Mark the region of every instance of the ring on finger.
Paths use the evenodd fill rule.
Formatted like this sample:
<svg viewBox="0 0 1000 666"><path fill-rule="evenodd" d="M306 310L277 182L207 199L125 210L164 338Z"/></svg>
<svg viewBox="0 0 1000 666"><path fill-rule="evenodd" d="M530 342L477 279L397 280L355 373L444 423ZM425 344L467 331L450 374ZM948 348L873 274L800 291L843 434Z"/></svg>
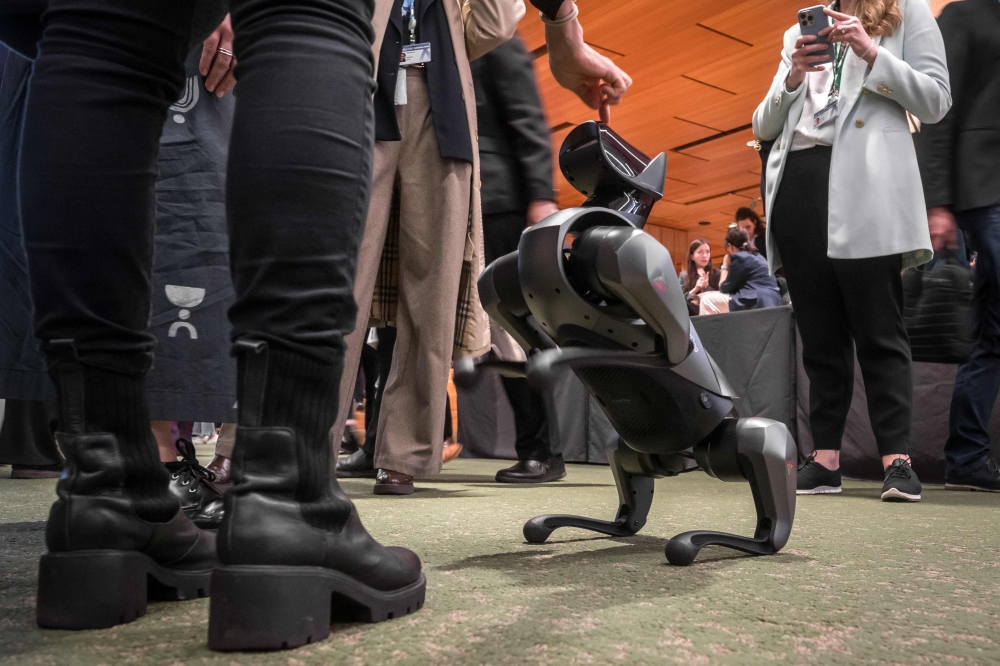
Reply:
<svg viewBox="0 0 1000 666"><path fill-rule="evenodd" d="M233 52L227 49L220 46L220 47L217 48L217 52L230 57L234 56Z"/></svg>

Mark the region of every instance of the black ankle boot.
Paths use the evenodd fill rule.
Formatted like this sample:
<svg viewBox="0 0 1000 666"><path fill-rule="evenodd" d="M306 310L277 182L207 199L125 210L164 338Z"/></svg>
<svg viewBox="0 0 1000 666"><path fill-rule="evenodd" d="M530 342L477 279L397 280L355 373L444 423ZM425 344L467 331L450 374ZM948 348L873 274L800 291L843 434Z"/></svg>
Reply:
<svg viewBox="0 0 1000 666"><path fill-rule="evenodd" d="M215 559L215 537L196 528L178 508L171 519L164 522L147 521L138 515L134 500L126 491L126 468L119 441L113 433L84 433L82 372L77 364L62 364L59 390L63 430L55 436L66 459L66 470L56 486L59 499L53 504L46 527L47 552L40 561L36 616L39 627L71 629L103 628L130 622L145 613L148 600L179 600L206 596Z"/></svg>
<svg viewBox="0 0 1000 666"><path fill-rule="evenodd" d="M320 438L314 442L304 441L307 426L265 424L274 418L263 418L275 386L289 391L288 376L281 373L338 376L333 367L307 368L310 362L301 358L288 359L289 352L272 353L272 367L268 368L268 352L265 344L240 342L240 419L232 466L235 485L225 498L225 514L218 536L220 564L213 574L208 647L217 650L285 649L324 639L329 635L331 621L382 621L414 612L423 605L426 582L417 556L407 549L383 547L366 532L354 507L329 474L329 414L317 420L306 414L301 419ZM303 406L337 404L337 380L331 383L315 383L326 396L301 395ZM302 387L312 383L304 376Z"/></svg>

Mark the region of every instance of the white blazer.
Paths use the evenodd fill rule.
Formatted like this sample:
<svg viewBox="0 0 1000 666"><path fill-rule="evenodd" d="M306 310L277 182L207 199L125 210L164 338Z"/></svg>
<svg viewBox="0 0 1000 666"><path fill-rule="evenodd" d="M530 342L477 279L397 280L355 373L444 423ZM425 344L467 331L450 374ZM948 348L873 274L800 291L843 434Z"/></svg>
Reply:
<svg viewBox="0 0 1000 666"><path fill-rule="evenodd" d="M945 50L941 32L926 0L898 0L904 21L891 37L874 38L881 48L872 68L849 50L843 68L840 110L832 150L829 189L829 218L828 257L850 259L902 254L904 268L920 265L932 257L927 215L914 144L910 133L906 110L925 124L938 122L946 115L952 104ZM766 166L766 211L771 215L795 129L803 110L807 81L790 94L784 89L794 45L801 33L798 23L785 33L781 63L768 94L753 114L753 132L759 140L776 140ZM769 224L766 235L769 265L772 274L782 264Z"/></svg>

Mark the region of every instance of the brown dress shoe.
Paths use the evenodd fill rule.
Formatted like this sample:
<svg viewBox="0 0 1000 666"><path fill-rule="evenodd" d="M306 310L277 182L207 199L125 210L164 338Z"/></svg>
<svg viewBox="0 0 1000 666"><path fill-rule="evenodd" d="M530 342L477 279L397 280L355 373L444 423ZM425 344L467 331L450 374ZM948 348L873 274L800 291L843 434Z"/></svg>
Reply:
<svg viewBox="0 0 1000 666"><path fill-rule="evenodd" d="M206 469L214 475L213 485L223 494L232 488L233 482L231 475L231 460L222 456L216 455Z"/></svg>
<svg viewBox="0 0 1000 666"><path fill-rule="evenodd" d="M376 482L373 490L374 494L381 495L409 495L414 493L413 477L412 476L385 469L379 469L376 476Z"/></svg>
<svg viewBox="0 0 1000 666"><path fill-rule="evenodd" d="M457 458L463 449L463 447L460 443L454 442L446 442L443 447L442 456L442 462L447 463L456 458Z"/></svg>

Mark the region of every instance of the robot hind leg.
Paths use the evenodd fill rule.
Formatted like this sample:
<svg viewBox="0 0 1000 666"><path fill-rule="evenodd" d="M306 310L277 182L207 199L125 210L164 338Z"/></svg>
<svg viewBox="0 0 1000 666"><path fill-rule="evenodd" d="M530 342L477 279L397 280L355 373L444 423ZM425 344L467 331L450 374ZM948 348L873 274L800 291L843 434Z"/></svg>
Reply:
<svg viewBox="0 0 1000 666"><path fill-rule="evenodd" d="M675 475L694 468L693 460L679 456L653 455L640 453L631 449L615 434L612 438L618 443L617 448L608 450L608 457L619 494L619 508L614 521L607 521L579 516L556 514L538 516L527 521L523 529L524 538L530 543L543 543L555 529L562 527L574 527L619 537L630 536L640 531L645 524L652 503L655 478Z"/></svg>
<svg viewBox="0 0 1000 666"><path fill-rule="evenodd" d="M784 424L767 418L726 419L705 441L695 447L694 452L700 466L711 476L726 481L749 481L758 517L755 533L752 538L713 531L691 531L678 535L669 541L665 549L668 562L677 565L687 565L693 562L699 551L707 545L720 545L756 555L776 554L788 541L794 517L796 496L796 464L797 450L793 439Z"/></svg>

